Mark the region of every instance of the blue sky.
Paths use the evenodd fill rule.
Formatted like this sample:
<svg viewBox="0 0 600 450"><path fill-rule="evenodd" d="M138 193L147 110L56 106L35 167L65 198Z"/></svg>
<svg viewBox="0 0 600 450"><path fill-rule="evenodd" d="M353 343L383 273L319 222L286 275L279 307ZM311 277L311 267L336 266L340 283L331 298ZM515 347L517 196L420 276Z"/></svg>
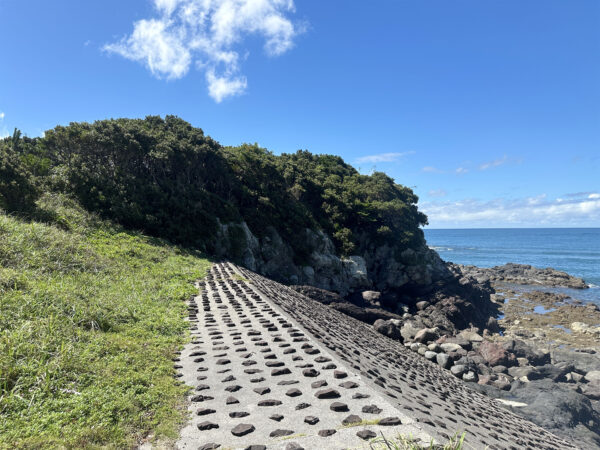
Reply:
<svg viewBox="0 0 600 450"><path fill-rule="evenodd" d="M15 126L34 137L59 124L116 117L176 114L227 146L254 141L276 153L307 149L316 153L336 153L365 173L380 169L416 191L433 227L507 227L600 226L600 3L596 0L484 0L399 1L181 0L78 1L0 0L2 63L0 70L0 135L9 134Z"/></svg>

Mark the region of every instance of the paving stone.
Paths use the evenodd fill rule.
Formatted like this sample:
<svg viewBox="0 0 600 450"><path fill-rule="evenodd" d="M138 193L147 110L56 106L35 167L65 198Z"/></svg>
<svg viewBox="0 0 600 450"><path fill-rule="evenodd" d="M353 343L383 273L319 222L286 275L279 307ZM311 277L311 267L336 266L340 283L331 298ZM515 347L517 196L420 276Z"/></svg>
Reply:
<svg viewBox="0 0 600 450"><path fill-rule="evenodd" d="M284 368L273 369L271 373L272 376L279 376L289 374L291 373L290 369L284 367Z"/></svg>
<svg viewBox="0 0 600 450"><path fill-rule="evenodd" d="M219 428L219 425L215 423L207 421L206 421L199 423L197 426L198 429L202 431Z"/></svg>
<svg viewBox="0 0 600 450"><path fill-rule="evenodd" d="M294 431L292 430L278 429L273 431L268 435L271 437L279 437L286 436L294 434Z"/></svg>
<svg viewBox="0 0 600 450"><path fill-rule="evenodd" d="M348 405L344 403L339 402L335 402L330 405L330 409L333 411L338 412L344 412L349 411Z"/></svg>
<svg viewBox="0 0 600 450"><path fill-rule="evenodd" d="M340 379L345 378L349 375L347 373L343 371L335 370L334 373L334 378Z"/></svg>
<svg viewBox="0 0 600 450"><path fill-rule="evenodd" d="M229 413L229 417L234 418L242 418L247 416L251 414L250 413L243 411L236 411L238 412L233 412Z"/></svg>
<svg viewBox="0 0 600 450"><path fill-rule="evenodd" d="M353 393L352 399L362 399L369 398L370 396L370 395L362 393L355 393L354 395Z"/></svg>
<svg viewBox="0 0 600 450"><path fill-rule="evenodd" d="M314 425L319 422L319 418L315 416L307 416L304 418L304 422L309 424L310 425Z"/></svg>
<svg viewBox="0 0 600 450"><path fill-rule="evenodd" d="M267 399L269 400L265 400L258 402L258 406L265 407L277 406L282 404L283 403L279 400L273 399Z"/></svg>
<svg viewBox="0 0 600 450"><path fill-rule="evenodd" d="M353 414L346 417L346 418L342 420L342 425L346 426L348 425L361 423L362 421L362 419L358 416Z"/></svg>
<svg viewBox="0 0 600 450"><path fill-rule="evenodd" d="M330 399L337 398L341 397L340 393L337 390L329 388L327 389L320 390L315 393L315 397L319 398L320 399Z"/></svg>
<svg viewBox="0 0 600 450"><path fill-rule="evenodd" d="M255 431L255 427L251 424L237 424L231 431L231 432L234 436L238 436L238 437L246 435Z"/></svg>
<svg viewBox="0 0 600 450"><path fill-rule="evenodd" d="M315 377L319 375L319 371L313 368L308 368L310 369L304 369L302 372L302 374L306 377Z"/></svg>
<svg viewBox="0 0 600 450"><path fill-rule="evenodd" d="M230 396L228 398L227 396L226 403L227 405L236 404L240 403L239 402L239 400L234 397Z"/></svg>
<svg viewBox="0 0 600 450"><path fill-rule="evenodd" d="M375 438L377 435L376 433L370 430L368 430L364 429L366 430L361 430L356 433L356 435L360 438L364 440L367 440Z"/></svg>
<svg viewBox="0 0 600 450"><path fill-rule="evenodd" d="M197 416L201 416L215 413L216 411L216 410L209 408L201 408L196 411Z"/></svg>
<svg viewBox="0 0 600 450"><path fill-rule="evenodd" d="M217 449L222 446L221 445L216 443L208 443L198 447L198 450L213 450Z"/></svg>
<svg viewBox="0 0 600 450"><path fill-rule="evenodd" d="M298 389L295 388L288 390L286 393L287 396L292 397L296 397L302 395L302 392Z"/></svg>
<svg viewBox="0 0 600 450"><path fill-rule="evenodd" d="M191 402L202 402L211 400L215 399L211 396L201 395L196 395L191 397Z"/></svg>
<svg viewBox="0 0 600 450"><path fill-rule="evenodd" d="M321 437L327 437L331 436L336 433L336 430L334 429L326 429L318 431L318 435Z"/></svg>
<svg viewBox="0 0 600 450"><path fill-rule="evenodd" d="M253 390L260 395L264 395L271 392L271 389L267 387L262 387L258 388L254 388Z"/></svg>
<svg viewBox="0 0 600 450"><path fill-rule="evenodd" d="M345 388L346 389L351 389L358 388L359 386L358 384L352 381L347 381L342 383L338 386Z"/></svg>
<svg viewBox="0 0 600 450"><path fill-rule="evenodd" d="M400 418L396 417L389 417L387 418L381 419L378 424L382 426L392 426L401 425L402 423Z"/></svg>
<svg viewBox="0 0 600 450"><path fill-rule="evenodd" d="M383 411L375 405L366 405L362 407L362 412L364 413L375 414L379 414Z"/></svg>
<svg viewBox="0 0 600 450"><path fill-rule="evenodd" d="M280 414L274 414L269 417L271 419L279 422L280 421L284 418L284 416Z"/></svg>

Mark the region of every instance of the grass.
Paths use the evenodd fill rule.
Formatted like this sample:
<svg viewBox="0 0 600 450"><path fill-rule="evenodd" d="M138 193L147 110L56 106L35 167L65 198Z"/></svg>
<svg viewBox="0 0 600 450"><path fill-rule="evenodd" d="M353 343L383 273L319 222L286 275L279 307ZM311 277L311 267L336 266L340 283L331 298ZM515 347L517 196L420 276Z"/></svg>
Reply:
<svg viewBox="0 0 600 450"><path fill-rule="evenodd" d="M433 443L433 441L428 444L422 444L410 437L400 435L393 439L387 438L381 433L381 436L370 441L370 448L373 450L462 450L466 433L459 434L458 432L451 437L447 443L438 445Z"/></svg>
<svg viewBox="0 0 600 450"><path fill-rule="evenodd" d="M359 426L376 425L382 420L380 419L376 419L368 420L364 419L359 422L353 423L351 423L346 425L342 425L339 429L342 429L355 427Z"/></svg>
<svg viewBox="0 0 600 450"><path fill-rule="evenodd" d="M0 213L0 448L61 448L131 447L151 434L159 438L174 438L184 417L183 399L186 388L174 381L173 352L187 340L184 299L195 293L192 282L202 277L211 263L202 255L171 245L164 241L125 231L82 210L76 203L57 195L46 195L39 201L38 220L23 220Z"/></svg>

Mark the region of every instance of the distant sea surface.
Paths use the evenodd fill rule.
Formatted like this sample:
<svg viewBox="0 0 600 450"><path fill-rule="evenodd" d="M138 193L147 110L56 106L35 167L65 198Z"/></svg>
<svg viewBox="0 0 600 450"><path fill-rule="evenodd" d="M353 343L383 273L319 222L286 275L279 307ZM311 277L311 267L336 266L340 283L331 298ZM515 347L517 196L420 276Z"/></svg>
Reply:
<svg viewBox="0 0 600 450"><path fill-rule="evenodd" d="M555 228L551 229L424 229L425 235L428 245L439 253L444 260L460 264L484 267L492 267L510 262L530 265L541 268L550 267L584 279L591 288L586 290L558 289L547 289L556 292L563 292L577 299L594 302L600 305L600 228Z"/></svg>

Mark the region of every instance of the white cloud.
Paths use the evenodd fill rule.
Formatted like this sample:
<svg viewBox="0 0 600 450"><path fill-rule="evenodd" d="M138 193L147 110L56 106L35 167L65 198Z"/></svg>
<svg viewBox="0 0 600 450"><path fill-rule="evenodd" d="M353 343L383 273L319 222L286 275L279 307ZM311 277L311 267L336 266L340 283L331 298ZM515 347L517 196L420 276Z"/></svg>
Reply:
<svg viewBox="0 0 600 450"><path fill-rule="evenodd" d="M0 112L0 121L3 121L5 117L5 113L4 112Z"/></svg>
<svg viewBox="0 0 600 450"><path fill-rule="evenodd" d="M568 200L563 198L547 199L545 193L537 196L518 199L497 199L489 201L484 201L469 199L453 202L425 202L420 205L420 209L428 215L431 226L438 227L543 227L570 226L600 226L600 194L597 198L575 199Z"/></svg>
<svg viewBox="0 0 600 450"><path fill-rule="evenodd" d="M483 171L486 170L506 164L509 161L507 156L505 154L502 158L487 162L484 163L479 166L479 170Z"/></svg>
<svg viewBox="0 0 600 450"><path fill-rule="evenodd" d="M423 167L422 171L424 172L431 173L443 173L443 171L436 168L432 166L425 166L427 167Z"/></svg>
<svg viewBox="0 0 600 450"><path fill-rule="evenodd" d="M116 43L105 45L104 50L144 64L156 78L171 80L186 76L193 62L199 70L204 71L210 96L218 102L227 97L243 93L247 86L247 79L239 73L240 46L247 35L258 35L264 39L264 50L270 56L278 56L292 48L295 37L304 30L286 16L295 11L293 0L153 0L158 17L140 20L134 23L133 32Z"/></svg>
<svg viewBox="0 0 600 450"><path fill-rule="evenodd" d="M469 172L469 169L462 167L458 167L455 171L456 173L460 175L465 174Z"/></svg>
<svg viewBox="0 0 600 450"><path fill-rule="evenodd" d="M408 152L398 152L382 153L373 155L369 155L362 157L357 158L356 161L359 163L366 163L389 162L393 162L398 160L405 156L410 155L415 153L413 150Z"/></svg>
<svg viewBox="0 0 600 450"><path fill-rule="evenodd" d="M591 193L590 195L589 193L588 199L600 199L600 193Z"/></svg>

